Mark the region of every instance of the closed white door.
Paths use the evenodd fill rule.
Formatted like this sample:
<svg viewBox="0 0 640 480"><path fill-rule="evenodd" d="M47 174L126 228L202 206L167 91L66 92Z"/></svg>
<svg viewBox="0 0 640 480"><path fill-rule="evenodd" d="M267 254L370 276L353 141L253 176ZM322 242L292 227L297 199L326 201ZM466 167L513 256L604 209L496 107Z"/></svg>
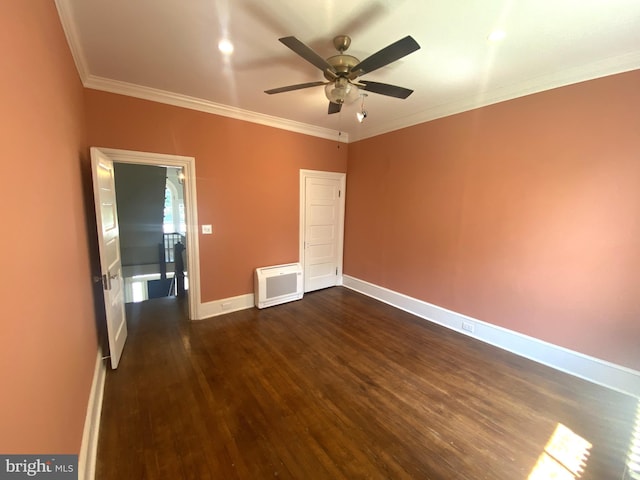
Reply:
<svg viewBox="0 0 640 480"><path fill-rule="evenodd" d="M112 368L116 369L121 357L127 335L127 329L124 305L124 280L122 275L117 214L113 161L97 148L91 148L92 170L101 271L104 294L109 348Z"/></svg>
<svg viewBox="0 0 640 480"><path fill-rule="evenodd" d="M304 291L307 292L337 285L340 281L342 273L343 222L344 212L344 174L338 174L308 171L304 178L303 251Z"/></svg>

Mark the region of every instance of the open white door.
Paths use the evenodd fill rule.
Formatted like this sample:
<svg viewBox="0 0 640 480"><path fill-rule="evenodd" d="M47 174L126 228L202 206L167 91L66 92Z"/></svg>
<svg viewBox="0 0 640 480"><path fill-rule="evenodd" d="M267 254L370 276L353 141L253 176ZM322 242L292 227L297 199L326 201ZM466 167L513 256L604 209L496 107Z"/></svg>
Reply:
<svg viewBox="0 0 640 480"><path fill-rule="evenodd" d="M124 305L124 283L122 274L116 201L113 161L98 149L91 147L92 172L101 270L105 302L108 338L112 368L116 369L119 363L127 336L127 329Z"/></svg>
<svg viewBox="0 0 640 480"><path fill-rule="evenodd" d="M301 208L302 260L304 275L304 291L308 292L341 284L342 266L343 232L345 173L321 172L304 170L301 173Z"/></svg>

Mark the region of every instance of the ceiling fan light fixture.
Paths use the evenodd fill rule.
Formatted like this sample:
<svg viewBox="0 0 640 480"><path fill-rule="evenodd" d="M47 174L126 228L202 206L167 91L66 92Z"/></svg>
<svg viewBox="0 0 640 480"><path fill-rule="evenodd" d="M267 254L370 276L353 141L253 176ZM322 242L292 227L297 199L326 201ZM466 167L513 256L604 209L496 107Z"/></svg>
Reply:
<svg viewBox="0 0 640 480"><path fill-rule="evenodd" d="M367 116L367 112L364 108L364 103L365 99L368 95L365 93L359 94L362 98L361 109L356 113L356 117L359 123L362 123Z"/></svg>
<svg viewBox="0 0 640 480"><path fill-rule="evenodd" d="M343 77L339 77L335 82L330 83L325 86L325 94L328 100L333 103L341 105L345 103L350 97L349 95L354 87L349 83L347 79Z"/></svg>

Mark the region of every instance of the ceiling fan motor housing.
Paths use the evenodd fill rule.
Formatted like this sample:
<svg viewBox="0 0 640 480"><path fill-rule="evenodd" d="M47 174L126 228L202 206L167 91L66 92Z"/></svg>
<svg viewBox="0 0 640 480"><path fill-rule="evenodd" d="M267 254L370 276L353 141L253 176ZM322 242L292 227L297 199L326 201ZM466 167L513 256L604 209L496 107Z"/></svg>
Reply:
<svg viewBox="0 0 640 480"><path fill-rule="evenodd" d="M350 55L340 54L327 58L326 62L334 68L334 72L326 71L324 73L325 78L330 81L335 80L335 76L342 77L347 77L353 67L359 64L360 60Z"/></svg>

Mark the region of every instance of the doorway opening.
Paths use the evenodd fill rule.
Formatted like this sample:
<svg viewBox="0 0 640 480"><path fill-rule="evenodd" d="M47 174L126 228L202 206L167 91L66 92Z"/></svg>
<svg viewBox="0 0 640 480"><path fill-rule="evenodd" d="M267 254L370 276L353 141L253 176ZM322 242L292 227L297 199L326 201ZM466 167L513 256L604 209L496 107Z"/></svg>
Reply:
<svg viewBox="0 0 640 480"><path fill-rule="evenodd" d="M150 286L154 284L167 293L178 293L181 288L187 298L189 318L193 320L198 318L197 307L199 299L199 253L197 229L197 201L195 179L195 158L182 156L99 148L100 152L109 158L113 163L121 249L123 284L126 302L140 301L159 296L151 291ZM141 190L149 190L145 197L153 201L139 201ZM122 172L133 174L128 178L119 178ZM183 272L182 276L177 274L178 270Z"/></svg>
<svg viewBox="0 0 640 480"><path fill-rule="evenodd" d="M186 263L186 227L184 185L184 173L182 167L131 164L114 162L115 187L117 199L118 218L120 233L119 237L124 285L125 303L135 303L161 297L185 297L188 289L188 271L185 267Z"/></svg>

